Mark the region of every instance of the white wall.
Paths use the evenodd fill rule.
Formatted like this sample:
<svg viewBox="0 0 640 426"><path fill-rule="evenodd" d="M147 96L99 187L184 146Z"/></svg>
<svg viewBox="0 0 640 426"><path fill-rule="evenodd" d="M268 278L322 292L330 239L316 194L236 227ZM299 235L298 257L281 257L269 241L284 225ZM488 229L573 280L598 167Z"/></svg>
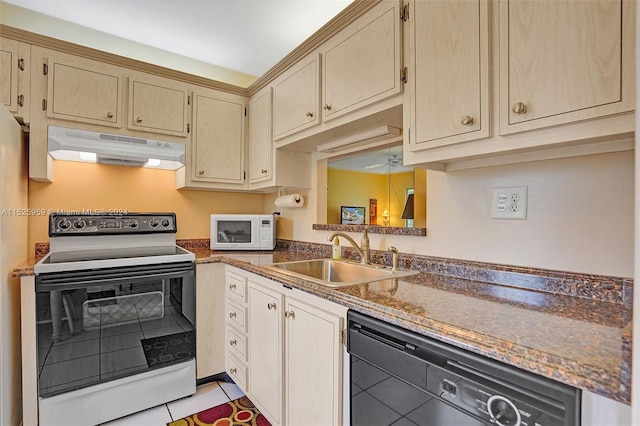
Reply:
<svg viewBox="0 0 640 426"><path fill-rule="evenodd" d="M634 219L634 151L623 152L535 162L455 172L429 172L427 190L427 237L410 237L370 235L372 249L383 249L394 244L402 252L522 266L628 277L633 277ZM311 230L311 225L316 221L317 184L314 179L314 188L304 193L308 204L302 209L284 209L278 230L279 238L325 243L328 232ZM490 219L491 191L492 187L528 185L528 219L523 221ZM266 196L265 212L274 211L273 196Z"/></svg>

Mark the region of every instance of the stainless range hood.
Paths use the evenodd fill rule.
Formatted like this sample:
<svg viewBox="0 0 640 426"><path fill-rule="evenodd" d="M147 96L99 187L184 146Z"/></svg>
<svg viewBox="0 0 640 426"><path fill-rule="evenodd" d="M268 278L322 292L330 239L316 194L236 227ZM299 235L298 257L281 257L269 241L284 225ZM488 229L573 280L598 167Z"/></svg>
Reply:
<svg viewBox="0 0 640 426"><path fill-rule="evenodd" d="M184 166L185 152L185 145L180 143L133 137L97 132L52 126L48 126L48 152L54 160L74 161L162 169L176 170Z"/></svg>

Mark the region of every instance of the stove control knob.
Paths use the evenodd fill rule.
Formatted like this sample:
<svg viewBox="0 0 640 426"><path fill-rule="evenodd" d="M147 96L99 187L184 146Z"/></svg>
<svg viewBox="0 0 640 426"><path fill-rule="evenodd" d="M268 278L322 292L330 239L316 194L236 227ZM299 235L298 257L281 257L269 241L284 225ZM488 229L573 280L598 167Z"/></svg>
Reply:
<svg viewBox="0 0 640 426"><path fill-rule="evenodd" d="M169 226L170 225L170 221L167 219L163 219L161 223L162 227L166 227L165 228Z"/></svg>
<svg viewBox="0 0 640 426"><path fill-rule="evenodd" d="M492 395L487 402L487 408L493 422L499 426L519 426L521 423L521 415L514 403L505 397L500 395Z"/></svg>
<svg viewBox="0 0 640 426"><path fill-rule="evenodd" d="M58 221L58 227L62 230L66 230L70 228L72 224L71 223L70 221L66 219L62 219L59 223Z"/></svg>
<svg viewBox="0 0 640 426"><path fill-rule="evenodd" d="M73 222L73 227L76 229L82 229L86 226L86 222L83 220L81 219Z"/></svg>
<svg viewBox="0 0 640 426"><path fill-rule="evenodd" d="M149 225L153 228L154 228L158 227L159 223L158 219L154 218L149 221Z"/></svg>
<svg viewBox="0 0 640 426"><path fill-rule="evenodd" d="M128 226L131 228L137 228L138 226L138 222L135 220L131 220L128 222Z"/></svg>

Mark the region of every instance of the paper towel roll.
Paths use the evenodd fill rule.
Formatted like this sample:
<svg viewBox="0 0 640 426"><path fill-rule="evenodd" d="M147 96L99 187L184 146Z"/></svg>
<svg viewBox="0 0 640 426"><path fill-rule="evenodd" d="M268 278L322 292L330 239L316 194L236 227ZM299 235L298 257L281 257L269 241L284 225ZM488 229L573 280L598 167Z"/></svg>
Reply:
<svg viewBox="0 0 640 426"><path fill-rule="evenodd" d="M284 208L291 207L295 208L298 207L302 207L304 204L304 199L298 192L293 194L285 195L277 197L275 201L275 206L280 207L286 207Z"/></svg>

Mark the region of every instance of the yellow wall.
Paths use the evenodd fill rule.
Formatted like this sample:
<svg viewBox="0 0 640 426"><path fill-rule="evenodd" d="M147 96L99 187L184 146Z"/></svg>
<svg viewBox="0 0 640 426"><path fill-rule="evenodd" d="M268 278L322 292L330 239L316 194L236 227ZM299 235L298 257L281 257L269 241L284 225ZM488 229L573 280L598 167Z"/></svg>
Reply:
<svg viewBox="0 0 640 426"><path fill-rule="evenodd" d="M396 173L389 175L334 169L330 169L327 178L328 183L327 204L327 224L340 224L340 206L361 206L366 207L366 222L369 223L369 199L377 199L377 224L382 226L383 222L382 212L386 209L390 211L390 226L405 226L405 221L400 217L404 208L406 189L414 187L413 172ZM421 195L421 200L425 201L425 189L423 185ZM420 221L424 227L424 219ZM424 175L425 171L418 171ZM424 218L424 208L422 214Z"/></svg>
<svg viewBox="0 0 640 426"><path fill-rule="evenodd" d="M175 172L171 171L59 161L54 161L55 182L51 183L29 181L29 208L34 209L44 209L47 213L51 210L101 210L120 209L132 212L176 212L178 226L177 239L209 238L209 216L213 213L264 213L264 195L260 194L182 190L175 190ZM29 221L29 252L33 253L35 242L49 242L47 227L48 220L48 216L30 216Z"/></svg>

